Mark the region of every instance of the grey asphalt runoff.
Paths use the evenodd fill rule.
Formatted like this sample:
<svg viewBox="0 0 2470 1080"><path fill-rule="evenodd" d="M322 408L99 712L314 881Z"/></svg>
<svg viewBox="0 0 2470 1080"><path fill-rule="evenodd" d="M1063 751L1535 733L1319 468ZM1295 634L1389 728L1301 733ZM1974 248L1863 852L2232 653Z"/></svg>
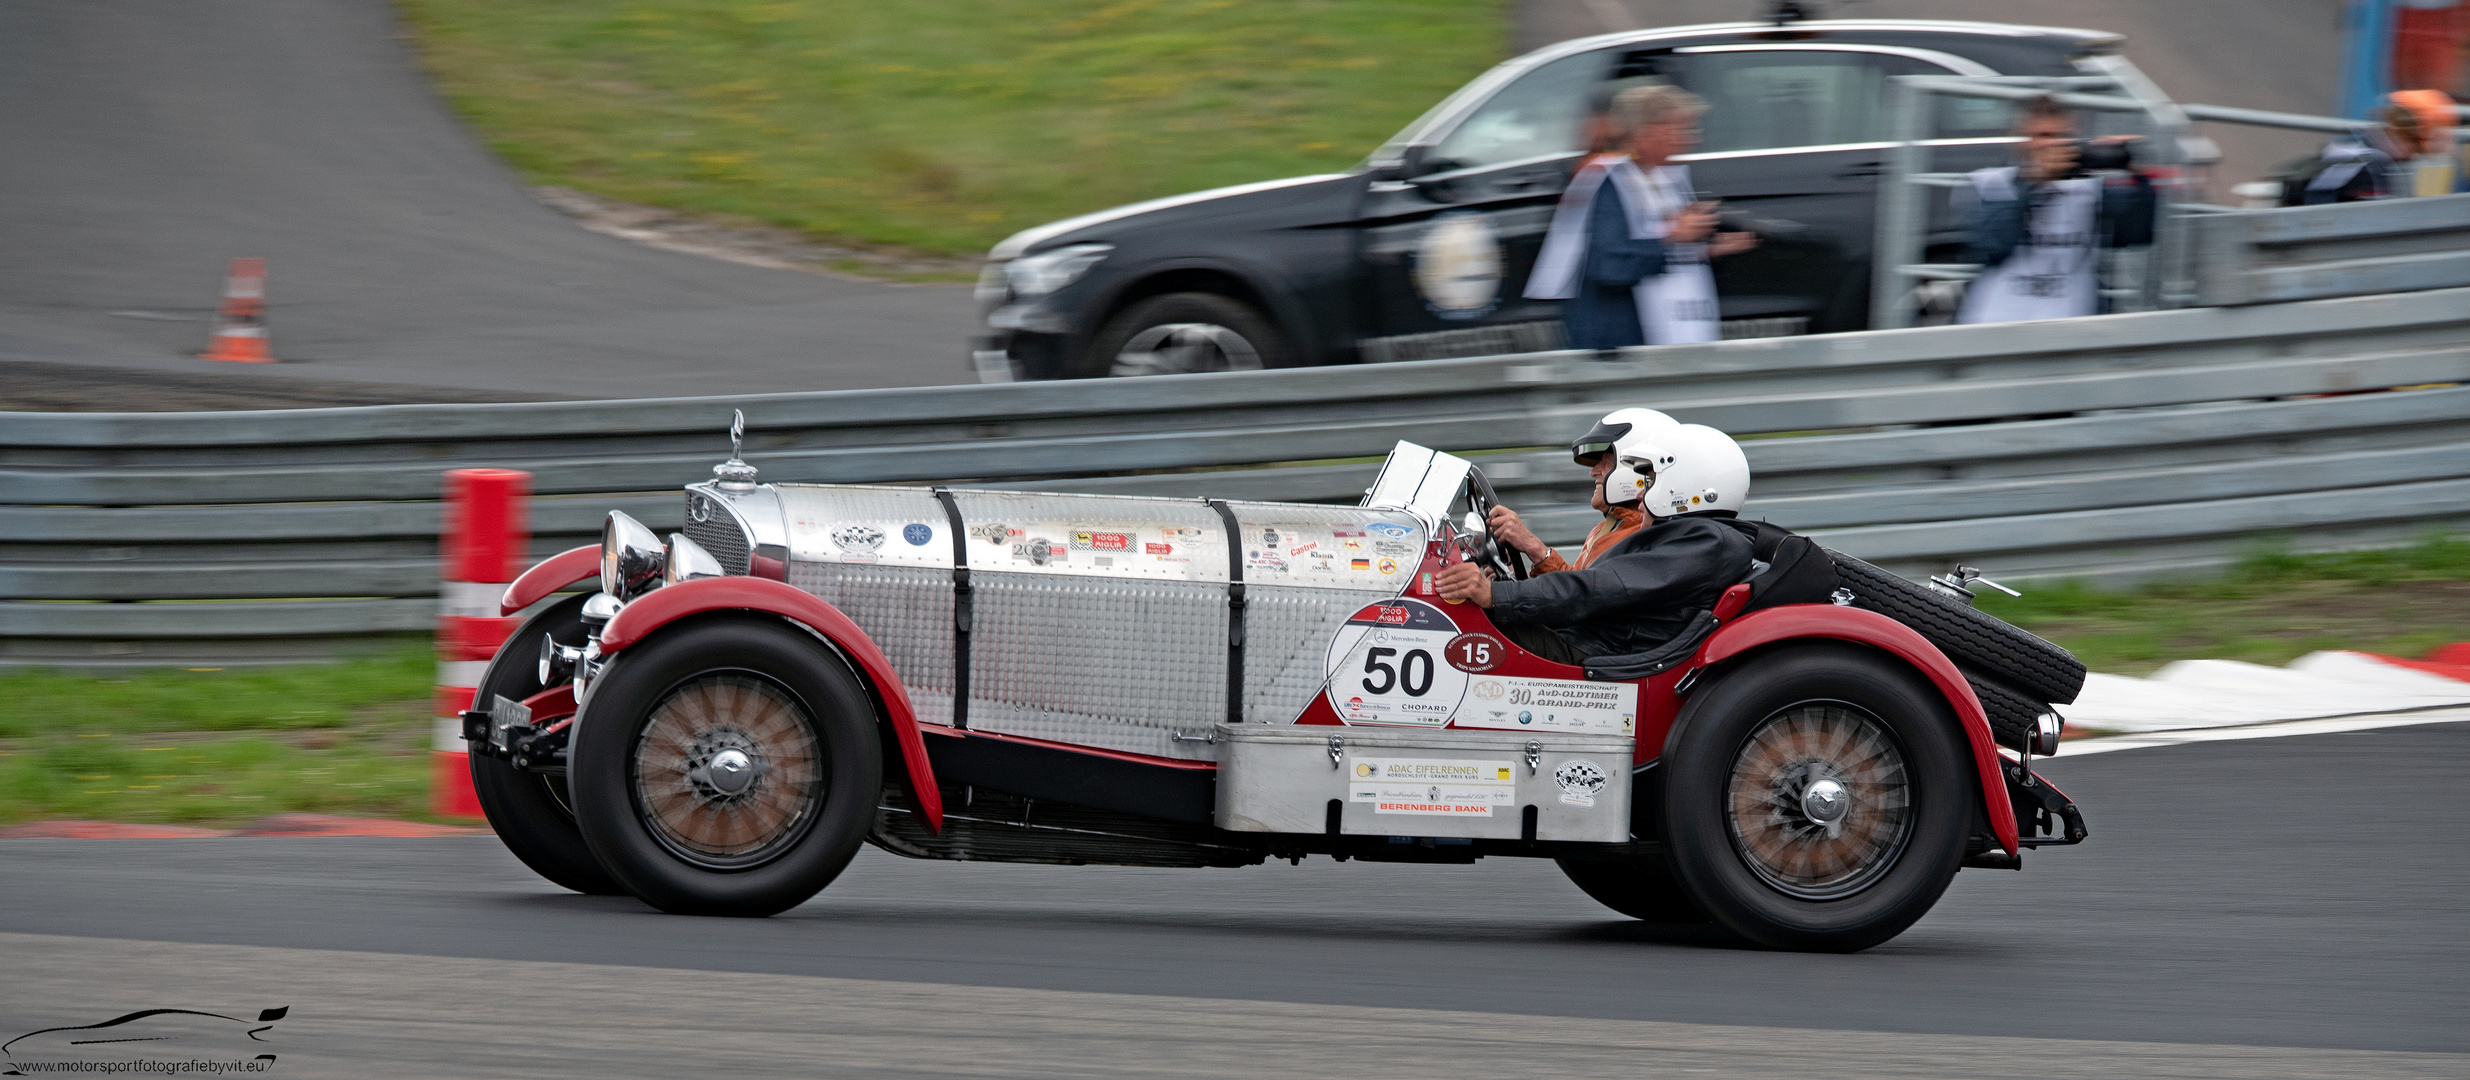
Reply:
<svg viewBox="0 0 2470 1080"><path fill-rule="evenodd" d="M133 941L192 943L931 984L1353 1007L1462 1010L1499 1015L1890 1033L2373 1051L2470 1052L2458 1007L2470 997L2470 864L2446 817L2470 743L2470 724L2448 724L2152 749L2046 762L2046 772L2084 806L2094 835L2083 847L2030 854L2025 872L1964 871L1934 912L1897 940L1856 956L1793 955L1751 949L1710 930L1631 923L1592 904L1545 862L1497 858L1464 868L1307 861L1223 871L916 863L868 849L834 885L805 907L762 921L660 915L631 899L568 895L531 876L490 838L0 841L0 932L90 940L100 956ZM47 980L75 979L73 948L46 964ZM91 979L145 982L99 958ZM738 1019L760 1030L766 1005L748 1002Z"/></svg>
<svg viewBox="0 0 2470 1080"><path fill-rule="evenodd" d="M110 3L15 2L0 6L0 238L0 361L47 364L53 382L87 371L100 398L160 374L211 374L238 390L270 379L379 384L401 399L604 398L822 390L973 382L966 354L975 316L967 285L886 285L728 263L596 235L541 203L448 112L416 64L383 0L114 0ZM230 259L268 258L270 338L281 365L246 365L200 361ZM300 392L275 390L273 404L292 406Z"/></svg>

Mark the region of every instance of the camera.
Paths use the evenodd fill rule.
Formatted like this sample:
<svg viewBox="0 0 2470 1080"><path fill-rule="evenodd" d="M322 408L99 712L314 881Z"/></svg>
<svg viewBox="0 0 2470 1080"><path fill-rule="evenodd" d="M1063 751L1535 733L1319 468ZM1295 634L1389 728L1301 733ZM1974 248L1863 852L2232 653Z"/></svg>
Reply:
<svg viewBox="0 0 2470 1080"><path fill-rule="evenodd" d="M2077 163L2070 177L2080 177L2094 172L2126 170L2132 167L2132 155L2129 143L2077 140L2075 144L2077 152Z"/></svg>
<svg viewBox="0 0 2470 1080"><path fill-rule="evenodd" d="M1807 230L1808 225L1794 220L1758 216L1738 211L1723 211L1718 214L1718 230L1726 232L1745 232L1755 235L1763 241L1791 238Z"/></svg>

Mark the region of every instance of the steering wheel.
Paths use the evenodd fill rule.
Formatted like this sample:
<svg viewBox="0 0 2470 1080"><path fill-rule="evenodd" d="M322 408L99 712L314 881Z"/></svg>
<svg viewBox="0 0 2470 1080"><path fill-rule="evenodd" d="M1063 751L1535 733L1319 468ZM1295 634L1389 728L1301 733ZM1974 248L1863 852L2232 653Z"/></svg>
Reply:
<svg viewBox="0 0 2470 1080"><path fill-rule="evenodd" d="M1471 527L1459 540L1470 561L1493 571L1497 579L1525 579L1529 576L1526 560L1522 553L1501 543L1493 536L1489 520L1492 509L1499 505L1497 494L1480 468L1471 468L1465 485L1465 496L1470 507Z"/></svg>

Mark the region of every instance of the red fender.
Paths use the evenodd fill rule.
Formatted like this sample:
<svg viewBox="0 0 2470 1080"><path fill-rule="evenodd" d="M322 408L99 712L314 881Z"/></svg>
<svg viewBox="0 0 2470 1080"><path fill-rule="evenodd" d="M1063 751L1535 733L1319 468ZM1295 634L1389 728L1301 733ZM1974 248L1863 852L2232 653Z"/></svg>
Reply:
<svg viewBox="0 0 2470 1080"><path fill-rule="evenodd" d="M599 545L587 545L562 552L531 567L508 586L501 600L501 615L511 615L576 582L597 577L599 570Z"/></svg>
<svg viewBox="0 0 2470 1080"><path fill-rule="evenodd" d="M1984 712L1966 678L1942 652L1917 632L1887 616L1862 609L1830 604L1793 604L1759 610L1721 627L1700 650L1696 667L1712 666L1761 646L1793 638L1831 638L1871 646L1898 656L1927 676L1948 699L1966 733L1976 759L1987 815L1997 841L2011 854L2019 852L2019 835L1998 752Z"/></svg>
<svg viewBox="0 0 2470 1080"><path fill-rule="evenodd" d="M693 579L659 588L630 602L605 627L598 642L603 655L614 654L644 639L666 624L691 615L718 610L759 611L792 620L823 636L856 664L877 689L900 750L913 793L929 829L940 830L942 811L940 796L911 704L896 671L872 639L843 613L817 597L783 583L758 578L730 576Z"/></svg>

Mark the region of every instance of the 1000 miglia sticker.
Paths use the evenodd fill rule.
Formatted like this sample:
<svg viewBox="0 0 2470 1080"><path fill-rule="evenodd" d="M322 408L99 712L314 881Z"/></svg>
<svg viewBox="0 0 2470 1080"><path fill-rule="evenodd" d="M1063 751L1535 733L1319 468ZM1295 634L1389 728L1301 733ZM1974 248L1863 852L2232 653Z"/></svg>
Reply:
<svg viewBox="0 0 2470 1080"><path fill-rule="evenodd" d="M1510 646L1489 634L1463 633L1441 608L1421 600L1401 598L1369 605L1351 616L1330 644L1325 694L1331 708L1345 724L1526 730L1625 735L1634 735L1639 687L1629 682L1599 682L1502 675L1496 672Z"/></svg>

